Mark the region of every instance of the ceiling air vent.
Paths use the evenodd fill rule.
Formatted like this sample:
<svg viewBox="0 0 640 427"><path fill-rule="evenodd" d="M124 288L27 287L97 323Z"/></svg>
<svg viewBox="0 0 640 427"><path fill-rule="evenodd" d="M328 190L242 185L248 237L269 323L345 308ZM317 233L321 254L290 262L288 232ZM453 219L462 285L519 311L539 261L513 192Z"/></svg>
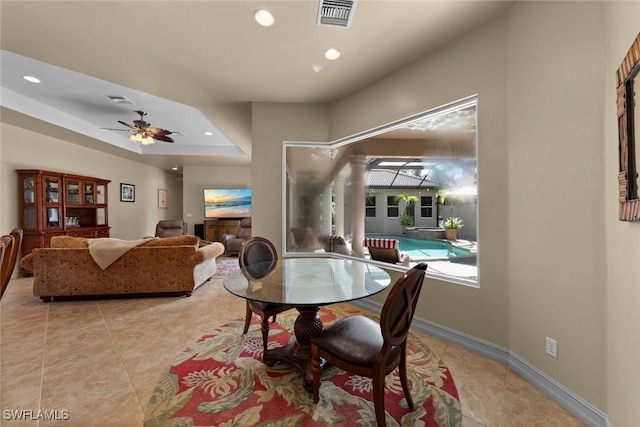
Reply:
<svg viewBox="0 0 640 427"><path fill-rule="evenodd" d="M112 100L114 103L118 104L122 104L135 105L134 102L123 96L108 96L108 98Z"/></svg>
<svg viewBox="0 0 640 427"><path fill-rule="evenodd" d="M349 28L352 18L355 5L355 0L321 0L319 4L318 17L317 25L344 27L342 28Z"/></svg>

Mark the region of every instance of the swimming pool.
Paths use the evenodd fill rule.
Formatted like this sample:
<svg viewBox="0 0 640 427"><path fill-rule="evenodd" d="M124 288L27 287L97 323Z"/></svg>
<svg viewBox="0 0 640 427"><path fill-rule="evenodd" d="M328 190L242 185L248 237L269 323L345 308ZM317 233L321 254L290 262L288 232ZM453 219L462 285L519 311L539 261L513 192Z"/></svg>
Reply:
<svg viewBox="0 0 640 427"><path fill-rule="evenodd" d="M366 234L366 238L382 238L397 239L399 242L399 250L404 253L408 254L412 260L418 260L440 258L447 258L471 255L471 251L463 248L457 247L446 241L432 240L422 240L410 238L405 236L377 234Z"/></svg>

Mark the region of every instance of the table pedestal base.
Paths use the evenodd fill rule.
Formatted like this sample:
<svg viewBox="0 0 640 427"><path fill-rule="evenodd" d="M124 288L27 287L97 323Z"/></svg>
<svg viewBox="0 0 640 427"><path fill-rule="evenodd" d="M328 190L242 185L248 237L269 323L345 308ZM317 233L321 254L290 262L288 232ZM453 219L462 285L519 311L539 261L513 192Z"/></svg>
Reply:
<svg viewBox="0 0 640 427"><path fill-rule="evenodd" d="M319 306L301 306L296 308L299 313L294 325L294 333L296 341L284 347L267 350L263 356L263 362L269 366L272 366L279 362L287 363L294 366L302 373L305 389L309 391L313 391L313 377L311 363L311 339L319 334L323 328L322 322L317 313L320 308Z"/></svg>

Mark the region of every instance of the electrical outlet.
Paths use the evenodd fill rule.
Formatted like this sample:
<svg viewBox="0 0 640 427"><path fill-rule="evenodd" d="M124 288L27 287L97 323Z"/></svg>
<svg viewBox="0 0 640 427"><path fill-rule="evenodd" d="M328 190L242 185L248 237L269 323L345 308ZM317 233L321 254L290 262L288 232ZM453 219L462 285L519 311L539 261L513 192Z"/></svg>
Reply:
<svg viewBox="0 0 640 427"><path fill-rule="evenodd" d="M551 356L555 358L559 357L558 356L558 345L557 341L549 337L546 337L546 353Z"/></svg>

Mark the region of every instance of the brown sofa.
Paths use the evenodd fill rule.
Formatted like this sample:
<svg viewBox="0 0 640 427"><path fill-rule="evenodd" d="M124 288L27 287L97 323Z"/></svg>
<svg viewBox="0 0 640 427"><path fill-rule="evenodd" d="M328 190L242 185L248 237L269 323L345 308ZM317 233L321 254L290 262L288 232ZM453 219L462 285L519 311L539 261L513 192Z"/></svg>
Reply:
<svg viewBox="0 0 640 427"><path fill-rule="evenodd" d="M55 297L74 296L171 293L180 293L188 296L196 288L208 280L216 272L216 258L224 252L224 246L218 242L199 247L199 237L190 235L152 239L127 251L104 270L96 263L89 250L86 238L58 236L52 238L50 248L37 248L21 260L21 266L34 272L33 294L47 301Z"/></svg>

